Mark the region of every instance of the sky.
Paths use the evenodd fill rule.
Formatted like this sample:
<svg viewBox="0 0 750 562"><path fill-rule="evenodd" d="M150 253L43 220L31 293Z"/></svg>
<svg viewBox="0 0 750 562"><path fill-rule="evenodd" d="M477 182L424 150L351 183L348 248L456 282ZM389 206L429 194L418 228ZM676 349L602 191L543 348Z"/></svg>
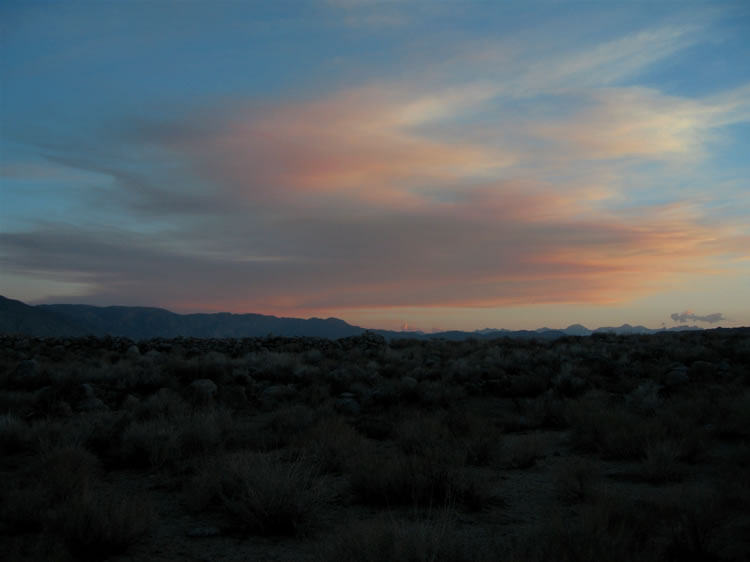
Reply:
<svg viewBox="0 0 750 562"><path fill-rule="evenodd" d="M750 3L673 1L287 0L264 2L170 0L21 2L0 3L0 294L26 302L159 306L178 312L250 312L298 317L337 317L366 328L427 330L621 325L730 327L750 325Z"/></svg>

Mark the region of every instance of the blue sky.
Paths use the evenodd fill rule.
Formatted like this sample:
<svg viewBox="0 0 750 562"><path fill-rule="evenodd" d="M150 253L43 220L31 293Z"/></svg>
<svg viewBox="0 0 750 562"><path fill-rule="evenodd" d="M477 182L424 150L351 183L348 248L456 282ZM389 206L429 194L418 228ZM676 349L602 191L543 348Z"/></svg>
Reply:
<svg viewBox="0 0 750 562"><path fill-rule="evenodd" d="M546 2L320 0L307 2L151 1L126 2L5 2L0 8L0 294L25 301L155 305L179 311L259 312L288 316L336 316L364 326L429 330L619 324L674 325L671 314L689 311L705 326L750 325L750 6L745 2Z"/></svg>

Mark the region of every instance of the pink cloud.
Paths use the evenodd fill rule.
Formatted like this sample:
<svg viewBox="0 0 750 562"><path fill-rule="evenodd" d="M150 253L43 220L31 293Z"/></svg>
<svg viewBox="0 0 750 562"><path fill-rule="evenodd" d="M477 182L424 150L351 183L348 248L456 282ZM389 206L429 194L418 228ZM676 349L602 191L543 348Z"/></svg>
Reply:
<svg viewBox="0 0 750 562"><path fill-rule="evenodd" d="M170 145L189 158L199 173L217 187L217 196L232 200L245 214L223 220L206 239L232 248L239 261L243 251L254 256L273 255L277 261L257 260L242 274L254 281L251 293L228 291L212 307L298 314L367 307L497 306L533 303L611 303L641 296L672 282L676 273L720 271L720 255L738 252L747 239L728 225L713 224L678 207L645 207L632 211L606 210L610 187L591 178L587 184L544 182L514 163L522 156L479 141L427 133L428 126L456 119L493 96L493 89L480 86L426 94L402 85L391 88L375 85L338 92L314 100L241 107L212 127L173 138ZM570 121L535 128L537 133L569 137L577 156L605 153L610 156L667 151L680 139L680 117L698 119L702 112L694 106L673 107L647 91L611 90L602 93L601 101L581 123ZM622 139L607 137L606 119L613 115ZM661 137L651 138L648 131L669 125ZM635 146L644 134L652 144Z"/></svg>
<svg viewBox="0 0 750 562"><path fill-rule="evenodd" d="M417 131L421 124L451 114L465 102L483 95L475 90L456 93L443 98L431 96L405 100L405 94L374 87L367 87L340 92L314 101L280 104L260 109L250 107L239 110L224 127L207 135L180 139L178 144L198 165L201 172L232 186L236 193L252 199L279 200L301 199L328 195L390 206L417 205L421 199L414 191L419 188L435 189L507 165L513 157L479 144L435 139Z"/></svg>

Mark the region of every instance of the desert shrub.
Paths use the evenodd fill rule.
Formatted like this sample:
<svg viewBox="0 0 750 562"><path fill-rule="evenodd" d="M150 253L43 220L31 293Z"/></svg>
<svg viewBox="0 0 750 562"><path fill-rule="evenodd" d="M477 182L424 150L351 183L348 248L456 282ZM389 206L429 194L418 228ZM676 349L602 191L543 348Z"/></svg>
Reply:
<svg viewBox="0 0 750 562"><path fill-rule="evenodd" d="M113 386L122 392L132 392L140 394L149 394L156 391L160 388L165 387L175 382L164 369L153 360L142 358L138 360L130 362L126 365L121 364L110 369L113 382Z"/></svg>
<svg viewBox="0 0 750 562"><path fill-rule="evenodd" d="M195 380L204 379L210 379L217 382L230 375L232 367L223 354L215 352L213 352L202 357L188 359L176 358L171 358L165 365L165 372L168 376L176 378L181 384L186 386Z"/></svg>
<svg viewBox="0 0 750 562"><path fill-rule="evenodd" d="M234 516L251 532L263 535L304 535L312 531L321 520L327 505L334 497L333 490L326 478L320 474L320 467L314 462L302 456L290 462L285 462L269 454L257 453L238 453L225 458L217 476L220 483L220 500L227 511Z"/></svg>
<svg viewBox="0 0 750 562"><path fill-rule="evenodd" d="M663 400L660 394L663 387L650 380L641 383L638 387L637 387L626 397L626 401L630 409L641 414L650 415L656 412L662 406Z"/></svg>
<svg viewBox="0 0 750 562"><path fill-rule="evenodd" d="M541 457L541 451L539 442L537 438L534 434L520 435L513 441L505 443L503 448L502 457L503 463L506 468L515 469L525 469L530 468L536 464L536 460Z"/></svg>
<svg viewBox="0 0 750 562"><path fill-rule="evenodd" d="M717 433L721 436L727 438L746 438L750 437L750 389L744 389L729 393L722 398L719 407L723 415L718 422Z"/></svg>
<svg viewBox="0 0 750 562"><path fill-rule="evenodd" d="M10 390L0 382L0 388L4 389L0 394L0 412L4 412L10 414L21 417L38 410L38 399L34 393L22 391L14 391Z"/></svg>
<svg viewBox="0 0 750 562"><path fill-rule="evenodd" d="M582 399L569 402L566 415L571 427L571 444L577 449L583 452L592 452L600 454L604 459L638 460L643 457L647 440L656 438L663 433L663 427L656 418L638 415L629 411L619 404L608 404L605 398L597 395L590 395Z"/></svg>
<svg viewBox="0 0 750 562"><path fill-rule="evenodd" d="M487 425L486 420L471 412L458 408L451 408L441 417L441 423L448 431L453 439L452 447L463 449L464 453L464 460L467 464L477 466L487 466L495 459L502 442L502 432L493 425Z"/></svg>
<svg viewBox="0 0 750 562"><path fill-rule="evenodd" d="M141 402L135 409L134 418L140 421L162 418L174 418L187 415L191 410L190 406L176 391L166 388L162 388Z"/></svg>
<svg viewBox="0 0 750 562"><path fill-rule="evenodd" d="M579 503L585 501L590 501L595 498L599 490L600 482L600 478L596 464L591 460L583 458L575 458L566 463L558 472L555 477L555 486L558 497L565 503Z"/></svg>
<svg viewBox="0 0 750 562"><path fill-rule="evenodd" d="M451 393L456 387L441 381L424 381L416 388L418 401L423 407L432 408L440 407L443 408L450 406L451 402L457 399L457 396Z"/></svg>
<svg viewBox="0 0 750 562"><path fill-rule="evenodd" d="M226 428L226 432L224 438L224 445L227 450L252 449L257 450L266 448L267 437L265 434L265 430L259 422L255 419L244 417L232 419L232 423Z"/></svg>
<svg viewBox="0 0 750 562"><path fill-rule="evenodd" d="M79 433L72 429L70 424L58 419L46 418L33 421L31 427L32 440L34 449L42 452L68 445L75 445L80 444L81 439Z"/></svg>
<svg viewBox="0 0 750 562"><path fill-rule="evenodd" d="M379 441L383 441L394 437L395 431L395 425L389 417L384 415L361 415L355 422L355 426L357 430L368 438Z"/></svg>
<svg viewBox="0 0 750 562"><path fill-rule="evenodd" d="M398 561L421 562L461 562L477 559L469 545L462 541L455 528L455 520L447 511L434 519L420 519L415 521L383 518L350 523L320 547L317 558L321 561L340 562L355 560L362 562L385 562Z"/></svg>
<svg viewBox="0 0 750 562"><path fill-rule="evenodd" d="M726 525L728 513L721 507L713 489L684 489L676 492L665 502L658 506L662 518L665 522L666 530L666 546L662 554L662 559L668 562L687 561L722 561L733 558L724 556L724 551L736 545L736 536L722 537L722 528Z"/></svg>
<svg viewBox="0 0 750 562"><path fill-rule="evenodd" d="M99 471L99 461L93 454L81 446L65 446L47 451L41 454L36 472L44 490L51 503L55 504L66 501L89 490Z"/></svg>
<svg viewBox="0 0 750 562"><path fill-rule="evenodd" d="M580 366L575 366L569 363L566 363L561 366L560 372L552 379L551 384L555 392L560 396L571 398L579 397L585 393L590 387L589 379L590 375L588 369Z"/></svg>
<svg viewBox="0 0 750 562"><path fill-rule="evenodd" d="M299 365L299 359L295 354L284 352L275 352L265 351L261 352L248 354L246 358L248 371L255 377L278 382L291 382L294 378L293 374L295 370Z"/></svg>
<svg viewBox="0 0 750 562"><path fill-rule="evenodd" d="M178 447L180 458L184 459L211 454L219 450L222 444L225 429L228 425L227 420L222 420L219 413L215 411L199 412L178 421L180 425L178 440Z"/></svg>
<svg viewBox="0 0 750 562"><path fill-rule="evenodd" d="M507 381L507 386L504 393L505 396L514 397L527 397L531 398L536 397L542 394L548 389L549 385L548 379L538 373L528 373L528 372L509 377Z"/></svg>
<svg viewBox="0 0 750 562"><path fill-rule="evenodd" d="M150 529L156 517L156 513L151 504L142 496L128 496L120 498L111 498L87 492L75 496L55 511L51 518L51 530L60 535L65 544L76 560L102 560L124 552Z"/></svg>
<svg viewBox="0 0 750 562"><path fill-rule="evenodd" d="M179 430L173 421L163 418L156 418L143 421L133 421L125 430L122 437L122 452L123 460L138 466L153 467L162 467L169 461L176 461L179 457Z"/></svg>
<svg viewBox="0 0 750 562"><path fill-rule="evenodd" d="M646 480L653 483L660 483L677 481L681 480L684 475L684 469L679 460L682 455L682 444L676 439L664 436L660 438L647 440L644 453L644 457L639 468L639 475Z"/></svg>
<svg viewBox="0 0 750 562"><path fill-rule="evenodd" d="M117 455L119 451L119 445L124 431L128 424L128 417L122 413L108 412L99 412L81 416L78 427L78 431L83 445L103 460L107 460Z"/></svg>
<svg viewBox="0 0 750 562"><path fill-rule="evenodd" d="M460 505L469 510L478 511L492 504L495 500L492 494L489 482L470 469L461 469L414 454L396 454L385 457L372 452L360 457L353 465L350 476L352 489L358 501L368 505L381 506L398 506L403 505L441 507L449 505ZM373 470L373 466L377 466L377 470Z"/></svg>
<svg viewBox="0 0 750 562"><path fill-rule="evenodd" d="M0 493L0 524L12 534L38 532L42 530L45 516L50 506L48 495L41 485L34 485L26 487L4 488Z"/></svg>
<svg viewBox="0 0 750 562"><path fill-rule="evenodd" d="M579 515L572 517L566 513L556 513L551 515L526 542L520 545L510 559L522 561L597 562L604 560L615 562L654 561L658 560L654 543L654 520L648 517L644 517L643 508L633 503L617 498L600 496L592 503L582 504Z"/></svg>
<svg viewBox="0 0 750 562"><path fill-rule="evenodd" d="M418 413L414 415L407 415L398 422L396 430L397 436L396 440L399 447L407 456L412 454L433 459L437 461L444 460L458 460L461 456L455 451L450 434L437 416Z"/></svg>
<svg viewBox="0 0 750 562"><path fill-rule="evenodd" d="M298 445L306 450L308 455L318 464L323 472L340 473L350 466L359 455L364 454L368 446L368 441L343 418L338 416L323 419L318 422L301 436Z"/></svg>
<svg viewBox="0 0 750 562"><path fill-rule="evenodd" d="M532 416L539 420L539 426L547 428L562 429L566 428L568 424L565 413L566 405L565 401L557 397L550 393L544 396L537 398L532 407Z"/></svg>
<svg viewBox="0 0 750 562"><path fill-rule="evenodd" d="M0 455L5 455L20 452L30 447L32 442L32 433L30 427L24 422L14 415L9 413L0 415Z"/></svg>
<svg viewBox="0 0 750 562"><path fill-rule="evenodd" d="M272 413L263 430L259 435L262 440L261 445L263 449L275 449L284 447L290 444L301 434L308 429L314 424L316 417L315 411L308 406L297 404L280 408Z"/></svg>

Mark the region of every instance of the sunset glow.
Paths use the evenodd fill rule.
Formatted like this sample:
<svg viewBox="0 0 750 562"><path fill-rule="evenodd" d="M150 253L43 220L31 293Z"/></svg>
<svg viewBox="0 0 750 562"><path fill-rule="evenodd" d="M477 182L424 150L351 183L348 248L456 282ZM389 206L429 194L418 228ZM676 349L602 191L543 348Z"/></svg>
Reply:
<svg viewBox="0 0 750 562"><path fill-rule="evenodd" d="M212 311L253 312L299 317L334 316L365 327L420 330L621 325L750 326L750 7L744 2L635 3L428 1L164 2L7 2L0 11L0 294L32 303L65 302L159 306L179 312Z"/></svg>

